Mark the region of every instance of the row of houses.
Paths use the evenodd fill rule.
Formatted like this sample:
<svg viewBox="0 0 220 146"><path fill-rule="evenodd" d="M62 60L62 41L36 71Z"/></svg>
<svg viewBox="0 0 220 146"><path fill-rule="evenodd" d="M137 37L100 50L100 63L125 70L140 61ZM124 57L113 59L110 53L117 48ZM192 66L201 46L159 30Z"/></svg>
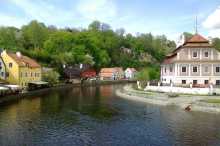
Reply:
<svg viewBox="0 0 220 146"><path fill-rule="evenodd" d="M101 80L113 80L128 79L134 79L137 73L137 70L134 68L127 68L124 72L123 68L119 67L116 67L112 68L102 68L99 75Z"/></svg>
<svg viewBox="0 0 220 146"><path fill-rule="evenodd" d="M36 61L33 59L24 55L19 52L13 53L9 51L4 50L0 50L0 82L5 83L18 85L21 87L26 87L30 85L31 84L39 84L44 83L42 80L42 74L46 69L42 68L40 64ZM102 68L99 73L95 72L97 71L89 65L83 64L78 64L80 65L68 66L64 66L64 71L63 69L64 75L64 79L73 80L70 82L79 82L83 79L94 78L99 78L102 80L112 80L129 79L133 79L135 76L137 72L134 68L127 68L124 72L123 68L119 67L107 68ZM76 80L76 79L80 79L80 80Z"/></svg>
<svg viewBox="0 0 220 146"><path fill-rule="evenodd" d="M101 68L100 72L98 74L96 71L92 66L88 65L81 64L79 65L64 67L64 77L69 80L68 81L76 83L80 81L76 79L91 79L98 78L101 80L112 80L129 79L134 79L137 72L136 69L132 68L128 68L124 71L122 67L105 68Z"/></svg>

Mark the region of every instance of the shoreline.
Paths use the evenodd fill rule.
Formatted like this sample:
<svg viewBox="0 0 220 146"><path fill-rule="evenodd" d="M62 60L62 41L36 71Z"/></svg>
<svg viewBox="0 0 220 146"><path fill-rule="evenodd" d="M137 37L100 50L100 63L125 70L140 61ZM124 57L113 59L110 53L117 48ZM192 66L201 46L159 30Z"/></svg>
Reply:
<svg viewBox="0 0 220 146"><path fill-rule="evenodd" d="M185 108L189 106L190 107L190 111L196 111L212 113L216 113L220 114L220 103L210 103L202 102L203 100L214 99L220 99L220 96L207 96L201 95L203 96L197 95L180 95L177 97L169 97L169 95L165 93L151 92L144 91L138 90L135 89L130 86L124 86L123 89L119 89L116 91L116 95L122 98L134 101L141 102L158 105L161 106L175 106L185 110Z"/></svg>
<svg viewBox="0 0 220 146"><path fill-rule="evenodd" d="M34 90L29 91L25 92L22 93L22 92L14 94L10 94L0 97L0 105L9 103L15 101L17 101L21 99L26 97L27 96L34 94L39 94L50 91L50 90L66 88L81 87L98 86L103 85L120 84L133 83L137 81L125 80L113 80L115 81L107 80L102 80L104 81L94 82L87 81L83 84L72 84L62 83L46 88L45 88Z"/></svg>

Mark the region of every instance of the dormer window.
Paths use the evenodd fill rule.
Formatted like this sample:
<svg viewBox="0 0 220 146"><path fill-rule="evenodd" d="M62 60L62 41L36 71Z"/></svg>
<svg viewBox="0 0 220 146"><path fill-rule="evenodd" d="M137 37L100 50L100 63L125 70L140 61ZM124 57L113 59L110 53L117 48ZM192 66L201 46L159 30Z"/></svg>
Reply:
<svg viewBox="0 0 220 146"><path fill-rule="evenodd" d="M29 67L29 65L30 64L26 63L26 67Z"/></svg>
<svg viewBox="0 0 220 146"><path fill-rule="evenodd" d="M12 68L13 65L10 61L9 66L9 68Z"/></svg>
<svg viewBox="0 0 220 146"><path fill-rule="evenodd" d="M204 55L207 59L209 56L209 52L206 51L204 54Z"/></svg>
<svg viewBox="0 0 220 146"><path fill-rule="evenodd" d="M198 54L196 50L194 53L193 51L193 58L197 58L198 56Z"/></svg>

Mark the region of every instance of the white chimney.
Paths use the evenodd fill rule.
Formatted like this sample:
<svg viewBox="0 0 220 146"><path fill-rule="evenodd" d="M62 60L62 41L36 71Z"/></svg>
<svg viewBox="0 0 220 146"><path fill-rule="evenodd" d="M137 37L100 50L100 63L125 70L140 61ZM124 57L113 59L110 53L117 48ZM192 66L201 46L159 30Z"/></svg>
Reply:
<svg viewBox="0 0 220 146"><path fill-rule="evenodd" d="M84 68L83 67L83 64L80 64L80 69Z"/></svg>
<svg viewBox="0 0 220 146"><path fill-rule="evenodd" d="M16 52L17 57L21 58L22 56L21 52Z"/></svg>

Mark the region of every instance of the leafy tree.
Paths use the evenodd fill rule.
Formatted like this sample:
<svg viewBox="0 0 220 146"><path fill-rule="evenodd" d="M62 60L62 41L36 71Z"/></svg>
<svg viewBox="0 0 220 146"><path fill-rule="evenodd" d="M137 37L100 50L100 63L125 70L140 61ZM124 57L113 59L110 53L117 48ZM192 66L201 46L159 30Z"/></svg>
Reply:
<svg viewBox="0 0 220 146"><path fill-rule="evenodd" d="M212 38L213 45L216 49L220 51L220 38L214 38L213 40Z"/></svg>
<svg viewBox="0 0 220 146"><path fill-rule="evenodd" d="M24 46L28 49L28 48L32 48L37 49L38 47L38 49L43 47L44 40L45 41L48 37L48 28L42 23L40 23L35 20L31 21L28 25L22 27L23 37L24 35L25 42Z"/></svg>
<svg viewBox="0 0 220 146"><path fill-rule="evenodd" d="M52 70L48 71L48 72L43 74L42 77L43 81L45 81L49 83L49 85L53 85L59 82L59 77L60 77L59 73L53 70Z"/></svg>

